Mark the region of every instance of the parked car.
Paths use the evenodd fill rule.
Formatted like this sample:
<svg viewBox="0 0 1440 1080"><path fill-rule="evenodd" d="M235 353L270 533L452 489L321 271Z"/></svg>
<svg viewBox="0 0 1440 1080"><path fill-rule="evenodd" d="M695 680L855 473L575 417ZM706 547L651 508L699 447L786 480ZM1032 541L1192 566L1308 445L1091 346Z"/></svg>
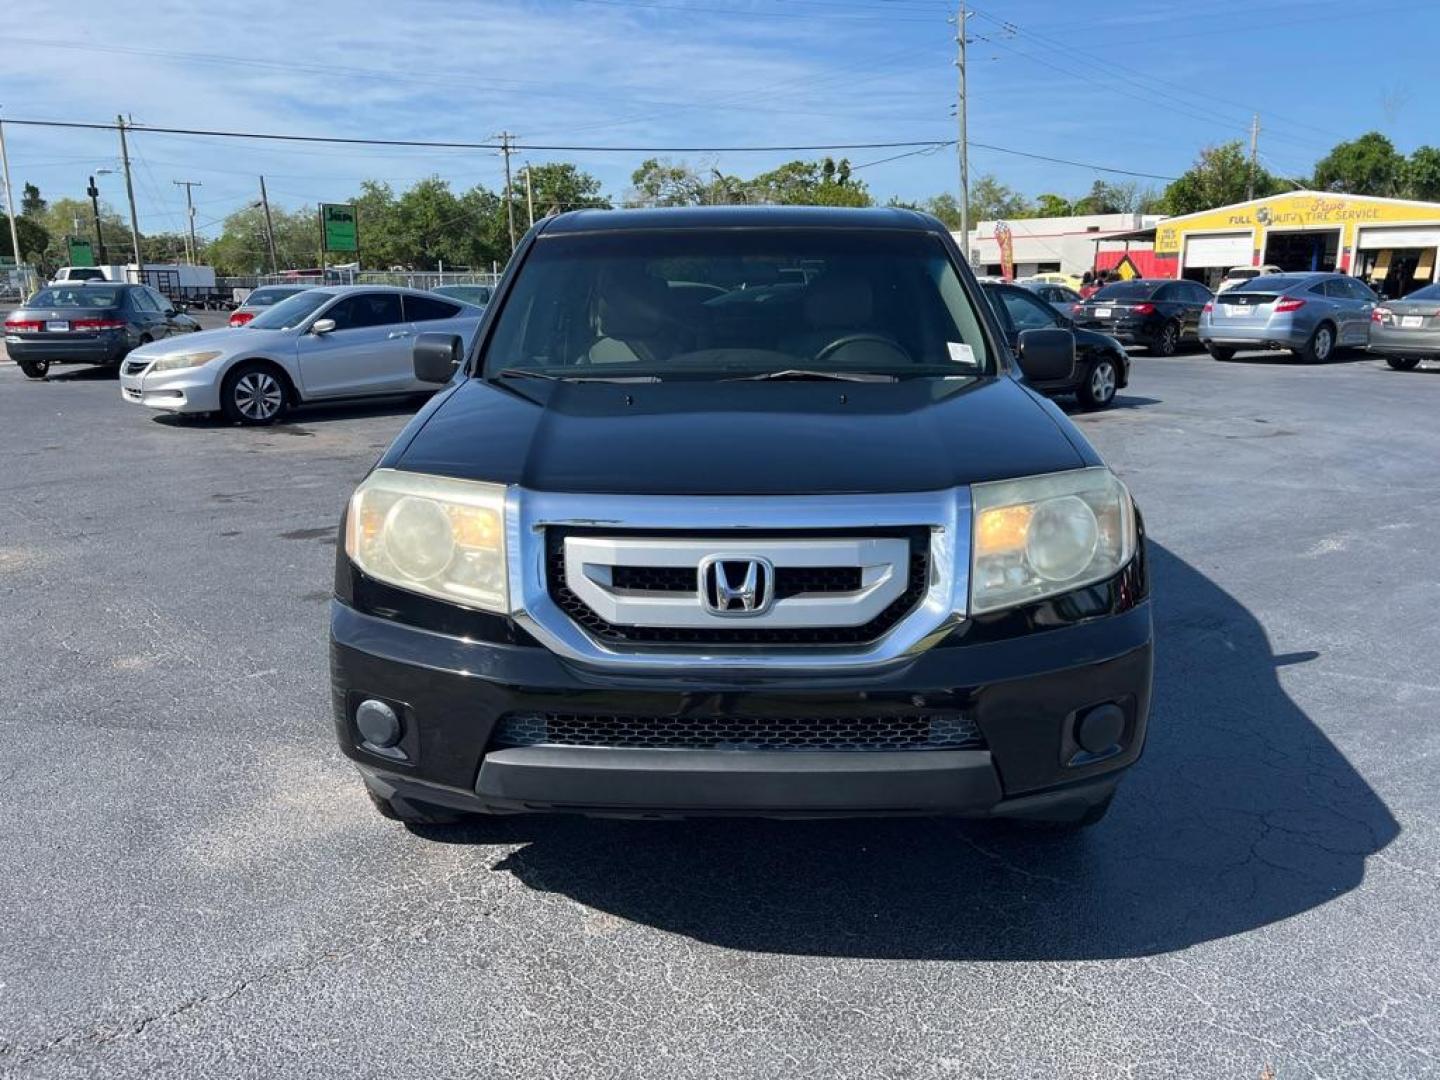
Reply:
<svg viewBox="0 0 1440 1080"><path fill-rule="evenodd" d="M1432 284L1418 289L1402 299L1387 301L1373 309L1368 330L1368 350L1384 357L1388 365L1397 370L1412 370L1422 361L1440 359L1440 284Z"/></svg>
<svg viewBox="0 0 1440 1080"><path fill-rule="evenodd" d="M1069 315L1035 295L1037 289L1011 285L983 284L982 290L990 300L1012 349L1018 347L1019 335L1026 330L1056 328L1072 333L1076 359L1074 370L1067 379L1032 384L1048 396L1074 394L1086 409L1104 408L1112 402L1117 389L1128 385L1130 366L1128 355L1120 343L1107 335L1075 327ZM1039 288L1059 288L1053 285Z"/></svg>
<svg viewBox="0 0 1440 1080"><path fill-rule="evenodd" d="M1017 283L1022 285L1037 284L1057 285L1078 292L1084 280L1081 275L1058 272L1042 272L1019 279Z"/></svg>
<svg viewBox="0 0 1440 1080"><path fill-rule="evenodd" d="M263 311L282 301L305 291L311 287L307 285L280 285L278 286L261 286L251 291L239 307L235 308L228 320L231 327L245 326Z"/></svg>
<svg viewBox="0 0 1440 1080"><path fill-rule="evenodd" d="M488 305L493 291L490 286L471 284L459 284L437 287L429 291L435 294L458 300L471 305L482 308Z"/></svg>
<svg viewBox="0 0 1440 1080"><path fill-rule="evenodd" d="M1267 274L1226 292L1205 307L1199 327L1200 339L1214 359L1230 360L1238 349L1287 349L1306 362L1325 362L1338 347L1366 345L1370 337L1371 314L1379 298L1361 281L1339 272Z"/></svg>
<svg viewBox="0 0 1440 1080"><path fill-rule="evenodd" d="M1258 266L1237 266L1228 270L1216 289L1217 294L1225 291L1235 286L1245 284L1257 277L1283 272L1280 267L1273 264L1265 264Z"/></svg>
<svg viewBox="0 0 1440 1080"><path fill-rule="evenodd" d="M6 352L29 378L44 378L52 364L63 363L116 365L136 347L200 331L200 324L155 290L146 286L83 281L41 288L6 318L4 325Z"/></svg>
<svg viewBox="0 0 1440 1080"><path fill-rule="evenodd" d="M415 377L446 386L398 437L353 495L342 527L331 616L331 686L336 735L384 816L439 824L465 812L551 811L620 816L961 814L1082 825L1098 820L1144 741L1151 682L1152 635L1141 529L1127 491L1069 420L1032 388L1071 376L1074 336L1054 325L1020 332L1017 362L953 239L936 220L899 209L704 207L680 210L579 211L538 221L514 255L480 340L456 369L462 338L426 332L415 341ZM795 266L815 269L805 283L754 299L746 274ZM680 274L727 290L698 306L668 286Z"/></svg>
<svg viewBox="0 0 1440 1080"><path fill-rule="evenodd" d="M1021 285L1048 303L1067 318L1073 317L1079 305L1083 304L1083 298L1073 289L1060 285L1044 283L1028 283L1022 282Z"/></svg>
<svg viewBox="0 0 1440 1080"><path fill-rule="evenodd" d="M268 425L281 417L290 406L319 401L410 393L434 389L414 377L409 350L416 332L440 329L466 342L473 339L481 314L470 306L415 290L390 287L352 286L308 289L278 303L253 318L240 335L227 328L202 332L177 345L163 341L135 350L121 368L121 392L125 401L168 412L184 414L219 412L232 422Z"/></svg>
<svg viewBox="0 0 1440 1080"><path fill-rule="evenodd" d="M1076 325L1108 333L1123 343L1142 345L1161 356L1173 356L1187 344L1197 341L1200 316L1204 307L1212 298L1210 291L1200 284L1184 280L1154 279L1135 279L1106 285L1086 300L1075 313Z"/></svg>

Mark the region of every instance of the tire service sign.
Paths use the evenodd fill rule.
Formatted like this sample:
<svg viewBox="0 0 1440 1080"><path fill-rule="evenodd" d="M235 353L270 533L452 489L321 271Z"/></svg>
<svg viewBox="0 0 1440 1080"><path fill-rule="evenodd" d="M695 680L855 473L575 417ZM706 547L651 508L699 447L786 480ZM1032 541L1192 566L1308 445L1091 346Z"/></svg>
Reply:
<svg viewBox="0 0 1440 1080"><path fill-rule="evenodd" d="M350 204L320 204L320 211L324 250L328 252L358 252L358 234L355 206Z"/></svg>

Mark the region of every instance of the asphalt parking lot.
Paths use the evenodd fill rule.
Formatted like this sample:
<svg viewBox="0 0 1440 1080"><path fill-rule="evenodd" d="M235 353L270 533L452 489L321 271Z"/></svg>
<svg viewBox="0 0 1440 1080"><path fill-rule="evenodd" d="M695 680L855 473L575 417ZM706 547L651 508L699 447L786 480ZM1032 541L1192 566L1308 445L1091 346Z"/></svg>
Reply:
<svg viewBox="0 0 1440 1080"><path fill-rule="evenodd" d="M1133 491L1150 529L1159 652L1149 748L1103 826L1075 840L947 821L813 823L503 819L415 834L377 816L332 740L324 643L336 521L348 491L404 422L414 403L304 411L270 430L175 422L123 404L111 376L72 368L39 383L0 363L0 733L0 853L0 1074L29 1077L405 1076L1044 1077L1417 1077L1440 1074L1440 814L1435 537L1440 534L1440 370L1398 374L1363 356L1309 368L1261 355L1223 364L1192 354L1168 361L1141 356L1114 410L1077 419Z"/></svg>

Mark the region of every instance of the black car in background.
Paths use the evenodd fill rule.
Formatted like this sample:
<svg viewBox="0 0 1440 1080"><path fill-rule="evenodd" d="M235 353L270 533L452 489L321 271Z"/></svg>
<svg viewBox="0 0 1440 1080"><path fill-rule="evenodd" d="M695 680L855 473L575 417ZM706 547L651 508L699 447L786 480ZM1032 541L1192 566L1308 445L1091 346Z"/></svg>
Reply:
<svg viewBox="0 0 1440 1080"><path fill-rule="evenodd" d="M1143 345L1158 355L1173 356L1186 344L1198 343L1198 326L1203 307L1214 298L1210 290L1194 281L1144 278L1108 284L1085 301L1074 313L1077 326L1101 331L1126 344Z"/></svg>
<svg viewBox="0 0 1440 1080"><path fill-rule="evenodd" d="M6 351L29 378L43 379L52 363L115 365L136 346L166 337L200 330L202 326L158 292L148 286L102 282L52 285L38 291L6 318L4 326Z"/></svg>
<svg viewBox="0 0 1440 1080"><path fill-rule="evenodd" d="M1083 406L1089 409L1103 408L1110 404L1118 388L1128 385L1129 358L1120 342L1105 334L1075 327L1072 319L1039 296L1037 288L997 283L982 283L981 288L991 303L1012 350L1017 350L1021 332L1036 329L1068 329L1073 335L1076 361L1071 377L1057 381L1039 382L1031 380L1036 389L1048 395L1075 394ZM1060 286L1041 286L1050 290Z"/></svg>

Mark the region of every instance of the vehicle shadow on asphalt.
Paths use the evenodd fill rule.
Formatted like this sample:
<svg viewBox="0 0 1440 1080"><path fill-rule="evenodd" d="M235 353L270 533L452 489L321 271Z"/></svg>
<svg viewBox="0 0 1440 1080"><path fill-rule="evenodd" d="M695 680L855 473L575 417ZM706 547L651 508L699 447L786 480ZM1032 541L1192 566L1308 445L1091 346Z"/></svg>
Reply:
<svg viewBox="0 0 1440 1080"><path fill-rule="evenodd" d="M975 960L1064 960L1117 958L1169 952L1257 928L1328 903L1362 882L1366 859L1396 838L1400 828L1382 800L1279 685L1276 668L1313 661L1313 651L1273 655L1265 630L1243 605L1194 568L1154 543L1150 545L1157 645L1149 745L1104 822L1080 836L1035 836L996 824L918 819L794 823L739 820L633 822L555 818L481 819L472 825L418 831L435 841L522 844L495 866L535 889L559 893L602 912L733 950L889 959Z"/></svg>
<svg viewBox="0 0 1440 1080"><path fill-rule="evenodd" d="M1076 398L1060 398L1055 401L1067 415L1080 418L1094 417L1099 419L1109 412L1121 411L1163 404L1163 400L1120 392L1116 394L1108 406L1102 409L1087 410Z"/></svg>
<svg viewBox="0 0 1440 1080"><path fill-rule="evenodd" d="M291 433L305 433L305 429L314 425L363 419L414 415L429 398L430 394L414 394L331 404L310 404L293 407L279 422L250 429L256 432ZM152 421L160 426L222 431L241 429L241 425L227 420L219 414L180 415L161 412L151 417Z"/></svg>
<svg viewBox="0 0 1440 1080"><path fill-rule="evenodd" d="M1212 360L1216 363L1229 365L1292 366L1299 368L1322 368L1377 360L1375 356L1362 350L1348 347L1334 351L1328 359L1314 363L1308 363L1288 351L1280 350L1252 351L1240 353L1228 360ZM1203 352L1199 358L1205 358Z"/></svg>

